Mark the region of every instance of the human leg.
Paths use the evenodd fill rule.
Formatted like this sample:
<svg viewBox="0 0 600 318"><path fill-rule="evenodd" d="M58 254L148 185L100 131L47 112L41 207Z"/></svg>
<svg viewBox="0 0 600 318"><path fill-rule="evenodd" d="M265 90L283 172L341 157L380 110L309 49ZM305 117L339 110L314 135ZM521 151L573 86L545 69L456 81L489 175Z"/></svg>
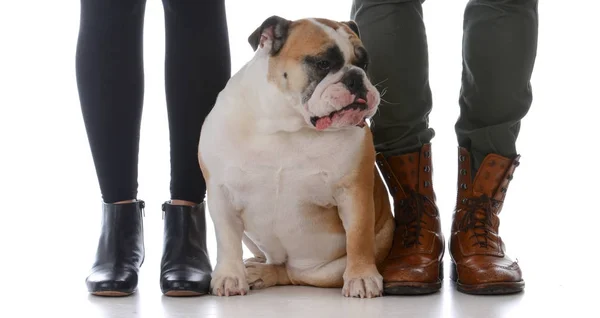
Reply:
<svg viewBox="0 0 600 318"><path fill-rule="evenodd" d="M442 259L444 252L444 240L441 230L439 215L432 183L432 156L430 143L435 131L429 127L428 116L432 108L431 91L429 86L427 37L423 19L422 0L354 0L352 14L359 28L361 38L370 57L368 74L384 96L378 112L373 118L372 128L377 156L377 164L394 199L394 211L396 223L394 242L389 255L383 265L384 290L385 294L419 294L435 292L441 287Z"/></svg>
<svg viewBox="0 0 600 318"><path fill-rule="evenodd" d="M142 217L144 202L137 200L137 167L139 136L143 97L142 35L145 5L145 0L111 1L81 0L81 17L76 56L76 73L82 113L103 200L103 220L95 261L90 274L85 281L91 293L101 295L129 295L137 289L137 276L144 259L143 228Z"/></svg>
<svg viewBox="0 0 600 318"><path fill-rule="evenodd" d="M515 148L521 120L530 109L532 98L530 79L533 71L537 48L538 21L537 0L470 0L467 5L464 16L463 59L462 87L459 101L461 113L455 126L459 145L458 164L458 193L450 240L450 252L452 259L452 278L460 291L478 294L502 294L523 291L524 283L519 265L506 255L505 246L499 234L499 217L509 184L512 179L520 158Z"/></svg>
<svg viewBox="0 0 600 318"><path fill-rule="evenodd" d="M212 108L218 94L224 87L230 76L231 67L226 16L224 1L198 1L164 0L163 5L165 14L166 34L165 78L170 140L171 172L171 201L163 203L164 219L164 239L163 256L161 264L161 288L164 294L172 296L201 295L209 292L211 267L206 246L205 197L206 183L198 163L198 145L201 127L205 118Z"/></svg>

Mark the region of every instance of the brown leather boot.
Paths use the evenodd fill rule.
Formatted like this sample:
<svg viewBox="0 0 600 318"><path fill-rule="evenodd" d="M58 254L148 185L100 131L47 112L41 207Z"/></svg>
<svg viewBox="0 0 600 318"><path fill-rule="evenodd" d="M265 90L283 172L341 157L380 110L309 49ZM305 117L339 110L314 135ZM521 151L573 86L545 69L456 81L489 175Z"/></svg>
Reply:
<svg viewBox="0 0 600 318"><path fill-rule="evenodd" d="M513 159L494 154L490 154L486 156L474 178L472 176L470 152L463 148L459 148L458 194L456 208L454 213L450 241L450 251L452 262L451 278L455 282L459 291L471 294L503 294L519 292L523 290L524 284L519 266L505 254L505 246L499 234L499 216L509 183L512 178L515 169L519 164L520 155Z"/></svg>
<svg viewBox="0 0 600 318"><path fill-rule="evenodd" d="M443 272L442 258L444 253L444 238L442 234L435 194L432 183L432 173L431 144L425 144L419 152L385 158L382 154L378 154L376 160L390 193L394 200L394 210L396 225L393 244L388 256L382 265L381 270L384 282L384 293L397 295L408 294L424 294L436 292L441 288Z"/></svg>

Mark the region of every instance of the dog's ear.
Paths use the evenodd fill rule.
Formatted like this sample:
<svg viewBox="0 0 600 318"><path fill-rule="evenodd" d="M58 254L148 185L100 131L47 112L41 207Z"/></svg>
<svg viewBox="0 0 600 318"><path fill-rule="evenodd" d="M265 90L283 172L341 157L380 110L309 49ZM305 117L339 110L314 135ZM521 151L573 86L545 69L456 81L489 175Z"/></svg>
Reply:
<svg viewBox="0 0 600 318"><path fill-rule="evenodd" d="M277 16L270 16L249 36L248 41L254 51L268 43L271 45L270 55L276 55L281 50L287 38L291 21Z"/></svg>
<svg viewBox="0 0 600 318"><path fill-rule="evenodd" d="M349 20L351 21L342 21L341 23L346 25L355 33L358 38L360 38L360 32L358 26L355 21Z"/></svg>

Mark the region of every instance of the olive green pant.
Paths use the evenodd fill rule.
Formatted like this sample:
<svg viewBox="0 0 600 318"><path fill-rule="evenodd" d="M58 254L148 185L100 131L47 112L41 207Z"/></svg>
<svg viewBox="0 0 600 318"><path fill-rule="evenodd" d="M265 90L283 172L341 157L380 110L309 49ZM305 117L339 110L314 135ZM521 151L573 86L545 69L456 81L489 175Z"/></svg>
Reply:
<svg viewBox="0 0 600 318"><path fill-rule="evenodd" d="M472 154L473 169L477 169L486 155L492 152L510 158L517 155L516 144L521 121L530 109L532 98L530 81L537 51L538 23L537 0L469 0L464 13L462 53L462 83L458 103L461 113L454 126L459 146L467 148ZM430 143L435 133L429 125L429 115L432 109L432 95L429 83L428 47L421 0L353 0L351 16L358 24L361 38L370 56L369 75L384 96L378 113L373 117L371 126L376 150L386 156L391 156L416 151L424 144Z"/></svg>

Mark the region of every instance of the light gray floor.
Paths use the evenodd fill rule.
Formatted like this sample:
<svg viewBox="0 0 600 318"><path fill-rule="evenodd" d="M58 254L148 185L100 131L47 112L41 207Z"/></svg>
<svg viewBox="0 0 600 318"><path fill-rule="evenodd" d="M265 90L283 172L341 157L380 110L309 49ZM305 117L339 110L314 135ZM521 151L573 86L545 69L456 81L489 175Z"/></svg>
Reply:
<svg viewBox="0 0 600 318"><path fill-rule="evenodd" d="M566 288L558 283L532 281L526 292L516 295L498 297L465 295L455 291L451 283L446 283L440 293L427 296L403 297L386 297L375 299L351 299L343 297L337 289L323 289L303 287L276 287L260 291L252 291L249 295L242 297L221 298L214 296L206 296L191 298L170 298L161 295L155 275L151 277L145 275L140 284L140 291L132 296L124 298L106 298L87 295L81 285L62 285L55 279L45 287L37 287L33 284L23 288L19 293L10 293L2 297L3 304L0 308L0 317L45 317L50 314L57 314L61 317L71 314L75 317L281 317L491 317L546 317L553 312L560 317L598 317L593 294L578 293L575 288ZM66 281L83 283L79 278Z"/></svg>

